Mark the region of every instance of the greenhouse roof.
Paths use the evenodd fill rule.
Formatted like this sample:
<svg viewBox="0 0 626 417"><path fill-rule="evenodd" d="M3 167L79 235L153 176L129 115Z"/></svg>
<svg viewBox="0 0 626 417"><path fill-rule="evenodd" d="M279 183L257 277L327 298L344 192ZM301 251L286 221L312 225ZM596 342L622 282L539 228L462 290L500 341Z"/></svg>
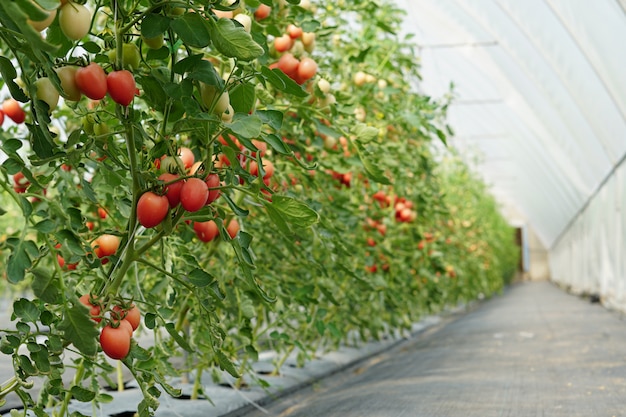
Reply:
<svg viewBox="0 0 626 417"><path fill-rule="evenodd" d="M407 11L406 30L414 34L422 67L423 82L420 87L428 96L441 97L449 92L450 84L454 84L454 99L449 111L449 121L456 134L449 141L485 179L500 202L506 207L513 207L534 229L547 247L551 247L622 161L626 150L626 47L626 0L396 0L399 7Z"/></svg>

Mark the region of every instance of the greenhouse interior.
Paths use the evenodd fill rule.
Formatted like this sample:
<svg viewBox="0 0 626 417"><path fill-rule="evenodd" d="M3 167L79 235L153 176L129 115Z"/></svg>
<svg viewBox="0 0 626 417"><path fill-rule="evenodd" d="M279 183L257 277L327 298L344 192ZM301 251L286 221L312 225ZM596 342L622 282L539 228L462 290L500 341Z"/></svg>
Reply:
<svg viewBox="0 0 626 417"><path fill-rule="evenodd" d="M621 220L626 154L626 0L186 0L7 0L0 2L0 342L0 416L177 416L251 417L272 416L626 416L626 259L626 221Z"/></svg>

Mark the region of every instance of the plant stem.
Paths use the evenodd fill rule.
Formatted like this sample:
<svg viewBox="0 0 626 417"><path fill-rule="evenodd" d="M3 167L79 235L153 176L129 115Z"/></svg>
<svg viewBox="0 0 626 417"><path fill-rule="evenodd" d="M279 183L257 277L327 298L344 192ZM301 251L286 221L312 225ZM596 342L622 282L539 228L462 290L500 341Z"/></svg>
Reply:
<svg viewBox="0 0 626 417"><path fill-rule="evenodd" d="M202 374L204 370L204 366L203 365L199 365L196 370L196 375L193 386L190 398L192 400L196 400L199 398L199 394L201 385L201 380Z"/></svg>
<svg viewBox="0 0 626 417"><path fill-rule="evenodd" d="M124 377L123 373L122 362L121 361L117 361L117 391L122 393L125 389L124 384Z"/></svg>
<svg viewBox="0 0 626 417"><path fill-rule="evenodd" d="M84 375L85 370L84 363L84 358L82 358L76 370L76 373L73 380L72 386L78 386L82 380ZM60 417L64 417L67 413L67 411L72 395L70 391L66 391L65 396L58 415Z"/></svg>
<svg viewBox="0 0 626 417"><path fill-rule="evenodd" d="M287 350L283 356L276 364L273 373L272 371L272 376L280 375L280 370L288 358L295 348L295 345L291 345Z"/></svg>

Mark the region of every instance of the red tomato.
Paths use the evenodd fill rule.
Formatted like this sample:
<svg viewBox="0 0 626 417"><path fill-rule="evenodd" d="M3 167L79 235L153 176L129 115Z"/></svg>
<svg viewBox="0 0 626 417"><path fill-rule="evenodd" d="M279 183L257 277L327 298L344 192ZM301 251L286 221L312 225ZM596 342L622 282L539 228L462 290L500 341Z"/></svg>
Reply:
<svg viewBox="0 0 626 417"><path fill-rule="evenodd" d="M147 228L151 228L160 224L166 218L169 208L169 201L167 197L163 195L160 196L150 191L141 195L137 204L137 219L141 225Z"/></svg>
<svg viewBox="0 0 626 417"><path fill-rule="evenodd" d="M165 183L173 182L171 184L165 185L164 189L165 195L168 200L170 208L175 208L180 202L180 193L182 188L184 184L184 181L178 180L179 176L175 174L163 173L157 178Z"/></svg>
<svg viewBox="0 0 626 417"><path fill-rule="evenodd" d="M240 230L240 226L238 221L235 217L228 223L227 227L227 231L232 240L233 239L234 239L239 231Z"/></svg>
<svg viewBox="0 0 626 417"><path fill-rule="evenodd" d="M24 122L26 117L26 113L22 108L19 102L12 98L9 98L3 102L2 109L3 113L7 116L17 124L20 124Z"/></svg>
<svg viewBox="0 0 626 417"><path fill-rule="evenodd" d="M107 76L106 81L108 92L111 98L117 103L124 106L128 106L134 98L136 86L134 78L131 72L127 70L120 70L112 72Z"/></svg>
<svg viewBox="0 0 626 417"><path fill-rule="evenodd" d="M199 240L203 242L207 242L211 241L216 238L219 234L219 230L217 224L212 220L204 222L195 222L193 227L196 234Z"/></svg>
<svg viewBox="0 0 626 417"><path fill-rule="evenodd" d="M296 39L301 37L303 33L303 29L294 25L295 24L289 24L287 27L287 32L291 39Z"/></svg>
<svg viewBox="0 0 626 417"><path fill-rule="evenodd" d="M4 113L1 109L0 111L0 127L3 124L4 120Z"/></svg>
<svg viewBox="0 0 626 417"><path fill-rule="evenodd" d="M107 92L107 77L103 69L96 63L92 63L87 66L79 68L76 72L75 77L76 86L84 95L93 100L98 100L103 99Z"/></svg>
<svg viewBox="0 0 626 417"><path fill-rule="evenodd" d="M181 159L183 163L185 169L189 169L194 163L195 159L195 157L191 149L190 149L186 147L181 147L178 152L178 155Z"/></svg>
<svg viewBox="0 0 626 417"><path fill-rule="evenodd" d="M140 324L141 318L141 314L137 306L134 304L127 310L123 310L120 306L116 306L112 309L119 314L119 318L129 323L131 326L132 331L136 330Z"/></svg>
<svg viewBox="0 0 626 417"><path fill-rule="evenodd" d="M297 75L300 80L306 81L312 78L316 74L317 70L317 64L313 59L308 57L303 57L297 69Z"/></svg>
<svg viewBox="0 0 626 417"><path fill-rule="evenodd" d="M202 180L198 178L191 178L186 181L181 190L180 195L181 204L186 211L193 212L197 211L205 206L209 193L207 184Z"/></svg>
<svg viewBox="0 0 626 417"><path fill-rule="evenodd" d="M103 350L106 355L113 359L122 359L126 357L130 351L131 339L131 335L125 327L120 324L116 329L110 325L105 326L102 330L100 336L100 343Z"/></svg>
<svg viewBox="0 0 626 417"><path fill-rule="evenodd" d="M94 321L99 323L101 321L100 312L101 314L101 309L97 302L95 297L89 294L85 294L78 299L84 305L90 309L90 315Z"/></svg>
<svg viewBox="0 0 626 417"><path fill-rule="evenodd" d="M263 168L264 172L263 179L268 179L272 177L274 173L274 166L272 162L268 160L263 160ZM254 161L250 163L250 174L254 176L258 176L259 173L258 164Z"/></svg>
<svg viewBox="0 0 626 417"><path fill-rule="evenodd" d="M101 207L98 207L97 211L98 215L101 219L106 219L107 217L107 213L105 209Z"/></svg>
<svg viewBox="0 0 626 417"><path fill-rule="evenodd" d="M267 149L267 143L263 141L254 139L250 142L260 151L260 156L263 157L266 155ZM251 155L256 158L257 152L253 152L252 151Z"/></svg>
<svg viewBox="0 0 626 417"><path fill-rule="evenodd" d="M98 258L104 258L115 254L119 247L120 242L120 238L118 236L107 234L103 234L93 241L90 245L94 248L94 252ZM103 259L102 264L108 263L108 259Z"/></svg>
<svg viewBox="0 0 626 417"><path fill-rule="evenodd" d="M118 321L114 321L113 324L127 331L127 332L132 338L133 332L132 324L126 319L123 319Z"/></svg>
<svg viewBox="0 0 626 417"><path fill-rule="evenodd" d="M256 11L254 13L255 18L258 20L262 20L266 18L270 15L271 11L271 7L266 5L266 4L261 3L263 4L260 4Z"/></svg>
<svg viewBox="0 0 626 417"><path fill-rule="evenodd" d="M290 53L284 53L280 58L277 63L278 68L282 71L288 76L293 79L297 78L300 61L296 58Z"/></svg>
<svg viewBox="0 0 626 417"><path fill-rule="evenodd" d="M282 36L275 38L274 43L274 48L275 48L277 52L285 52L292 48L294 42L292 38L287 34L282 35Z"/></svg>
<svg viewBox="0 0 626 417"><path fill-rule="evenodd" d="M30 184L31 183L27 180L22 172L17 173L13 175L14 186L14 190L18 193L25 193L27 189Z"/></svg>
<svg viewBox="0 0 626 417"><path fill-rule="evenodd" d="M57 260L59 264L59 265L62 269L71 270L75 270L77 266L77 263L68 264L66 265L64 258L59 254L57 254Z"/></svg>
<svg viewBox="0 0 626 417"><path fill-rule="evenodd" d="M205 181L209 190L207 199L205 204L208 205L215 201L220 195L220 190L216 188L220 186L220 182L218 174L213 173L208 175Z"/></svg>
<svg viewBox="0 0 626 417"><path fill-rule="evenodd" d="M88 230L92 231L93 230L95 226L94 222L88 221L86 223L86 228L87 226Z"/></svg>

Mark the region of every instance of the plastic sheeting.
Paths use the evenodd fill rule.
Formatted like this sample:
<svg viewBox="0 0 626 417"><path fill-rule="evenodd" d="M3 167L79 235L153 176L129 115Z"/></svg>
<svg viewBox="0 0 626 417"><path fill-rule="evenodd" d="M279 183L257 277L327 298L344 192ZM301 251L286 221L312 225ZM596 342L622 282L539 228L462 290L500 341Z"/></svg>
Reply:
<svg viewBox="0 0 626 417"><path fill-rule="evenodd" d="M551 278L577 292L600 295L606 303L626 311L626 257L621 255L626 246L626 223L621 212L626 203L626 167L623 163L626 155L626 49L626 0L396 0L398 6L406 10L405 31L415 34L424 81L417 87L427 94L438 98L446 95L452 82L454 98L448 119L456 133L450 142L483 177L507 212L521 213L517 222L530 224L550 253Z"/></svg>
<svg viewBox="0 0 626 417"><path fill-rule="evenodd" d="M481 173L497 197L505 206L514 208L534 229L546 247L550 248L576 234L574 222L586 206L594 206L601 185L607 182L623 159L626 149L626 80L622 73L626 65L626 48L622 45L626 35L626 13L620 0L395 0L399 6L407 11L405 30L415 34L424 80L419 88L428 95L440 97L449 92L450 82L454 83L454 100L449 113L449 121L456 133L451 142L477 171ZM588 230L595 236L600 232Z"/></svg>

